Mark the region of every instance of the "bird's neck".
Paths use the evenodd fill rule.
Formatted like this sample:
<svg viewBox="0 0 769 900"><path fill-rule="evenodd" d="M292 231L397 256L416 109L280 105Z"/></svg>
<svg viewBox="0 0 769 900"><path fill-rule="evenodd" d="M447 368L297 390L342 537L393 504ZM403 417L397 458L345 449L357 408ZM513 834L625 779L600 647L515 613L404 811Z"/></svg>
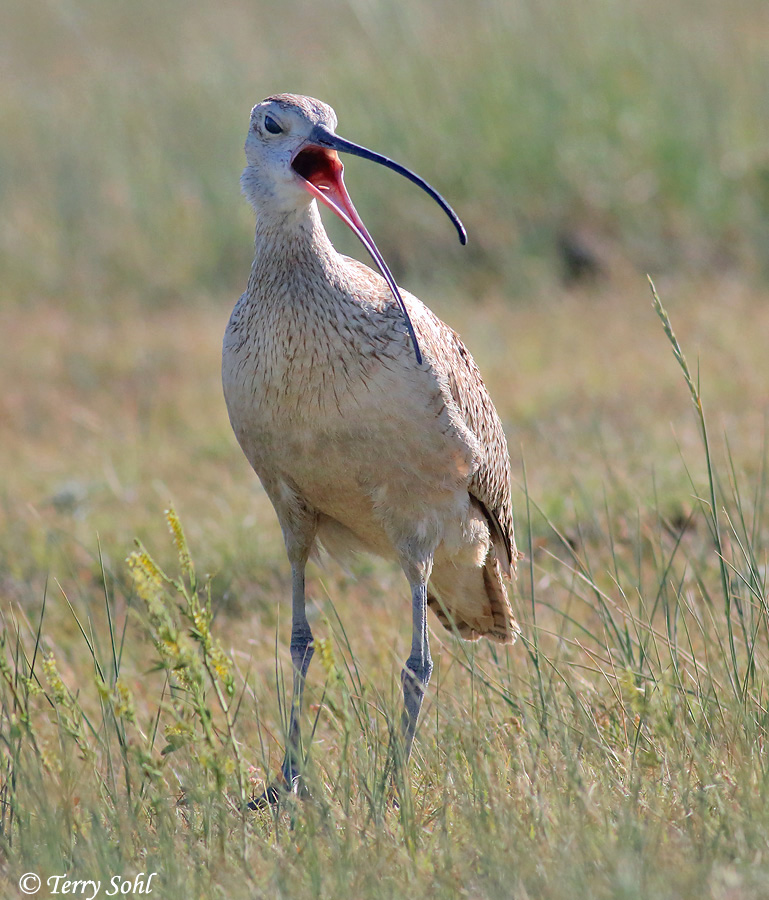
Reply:
<svg viewBox="0 0 769 900"><path fill-rule="evenodd" d="M309 206L287 213L258 215L255 233L255 251L251 277L251 284L270 283L277 277L285 283L298 273L305 279L309 277L321 280L332 279L339 268L339 257L324 228L315 200Z"/></svg>
<svg viewBox="0 0 769 900"><path fill-rule="evenodd" d="M290 369L293 389L299 399L302 392L319 389L318 384L326 385L326 375L318 377L318 372L327 372L344 359L343 371L348 375L365 357L360 347L370 322L362 307L366 300L351 279L349 261L336 252L322 225L315 202L302 215L278 216L258 216L255 240L255 256L247 289L236 305L228 327L227 346L237 350L247 346L251 366L256 366L266 384L279 385L275 390L285 391Z"/></svg>

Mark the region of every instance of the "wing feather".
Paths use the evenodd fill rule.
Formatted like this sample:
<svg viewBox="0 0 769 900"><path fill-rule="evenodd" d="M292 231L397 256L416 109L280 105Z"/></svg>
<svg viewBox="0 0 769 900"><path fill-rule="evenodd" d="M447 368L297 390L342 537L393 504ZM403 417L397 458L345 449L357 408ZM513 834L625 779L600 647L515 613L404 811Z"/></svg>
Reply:
<svg viewBox="0 0 769 900"><path fill-rule="evenodd" d="M451 395L465 424L475 437L479 448L479 461L473 473L469 486L469 493L479 501L489 522L495 545L503 550L500 563L508 576L514 571L519 555L515 543L511 494L511 473L508 446L502 425L476 363L456 332L436 317L433 318L441 348L440 357L446 361L445 370Z"/></svg>
<svg viewBox="0 0 769 900"><path fill-rule="evenodd" d="M448 406L453 401L464 426L473 436L478 459L469 484L469 493L480 503L488 521L501 568L509 577L514 573L519 554L515 544L511 495L511 473L508 446L502 425L476 363L457 333L447 325L414 296L401 289L421 346L437 371L445 375L452 398L445 398ZM365 265L345 256L348 273L354 272L372 295L378 294L384 304L391 306L395 315L400 316L384 280Z"/></svg>

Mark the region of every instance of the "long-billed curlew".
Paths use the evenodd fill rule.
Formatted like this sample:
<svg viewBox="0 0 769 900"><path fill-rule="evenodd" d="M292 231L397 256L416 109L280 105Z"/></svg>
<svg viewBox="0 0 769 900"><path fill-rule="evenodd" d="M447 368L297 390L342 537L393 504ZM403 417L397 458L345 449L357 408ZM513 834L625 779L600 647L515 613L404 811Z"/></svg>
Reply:
<svg viewBox="0 0 769 900"><path fill-rule="evenodd" d="M292 628L290 650L294 670L290 723L282 772L286 788L296 788L299 776L300 719L304 682L314 647L305 609L305 566L318 544L338 558L360 550L398 561L412 589L412 647L402 675L404 749L408 757L421 705L432 670L426 619L428 605L445 627L470 641L482 637L511 644L519 632L502 579L513 576L517 555L513 532L508 449L501 424L475 362L457 335L416 298L400 290L354 208L344 185L339 150L391 167L424 188L451 217L464 243L464 229L446 201L419 177L393 161L336 136L336 115L329 106L308 97L286 94L269 97L253 108L245 148L247 163L240 183L256 214L255 256L248 285L232 313L223 344L223 385L231 423L242 449L259 477L279 517L292 573ZM384 276L335 251L322 225L315 198L330 207L362 240ZM280 791L273 786L260 800L274 802Z"/></svg>

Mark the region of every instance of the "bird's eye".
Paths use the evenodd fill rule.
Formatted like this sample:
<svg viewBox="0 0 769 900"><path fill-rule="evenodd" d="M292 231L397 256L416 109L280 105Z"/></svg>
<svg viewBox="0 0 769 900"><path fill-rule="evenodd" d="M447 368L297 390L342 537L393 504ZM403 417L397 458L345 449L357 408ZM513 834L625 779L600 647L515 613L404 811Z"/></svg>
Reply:
<svg viewBox="0 0 769 900"><path fill-rule="evenodd" d="M282 129L280 125L270 116L266 115L264 119L264 125L267 131L272 134L276 135L281 133Z"/></svg>

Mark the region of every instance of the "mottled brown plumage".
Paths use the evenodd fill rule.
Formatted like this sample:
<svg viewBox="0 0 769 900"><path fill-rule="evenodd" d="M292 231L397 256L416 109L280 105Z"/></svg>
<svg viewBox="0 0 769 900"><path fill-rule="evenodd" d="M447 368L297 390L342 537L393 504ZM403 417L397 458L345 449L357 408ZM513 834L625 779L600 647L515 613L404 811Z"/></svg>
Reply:
<svg viewBox="0 0 769 900"><path fill-rule="evenodd" d="M511 644L518 633L503 580L513 574L517 555L513 533L509 459L504 433L477 366L456 333L413 296L399 291L424 359L420 365L392 284L363 264L337 253L328 239L311 193L354 222L335 153L332 148L336 118L331 108L311 99L282 94L257 105L252 114L242 186L257 213L255 256L248 287L234 309L224 340L222 380L234 432L277 511L292 566L294 613L291 650L298 676L284 774L289 783L297 778L298 713L302 684L311 652L311 637L304 613L304 565L318 544L338 558L361 550L399 561L412 587L414 638L404 681L407 751L431 667L423 619L425 601L445 627L470 640L481 636Z"/></svg>

